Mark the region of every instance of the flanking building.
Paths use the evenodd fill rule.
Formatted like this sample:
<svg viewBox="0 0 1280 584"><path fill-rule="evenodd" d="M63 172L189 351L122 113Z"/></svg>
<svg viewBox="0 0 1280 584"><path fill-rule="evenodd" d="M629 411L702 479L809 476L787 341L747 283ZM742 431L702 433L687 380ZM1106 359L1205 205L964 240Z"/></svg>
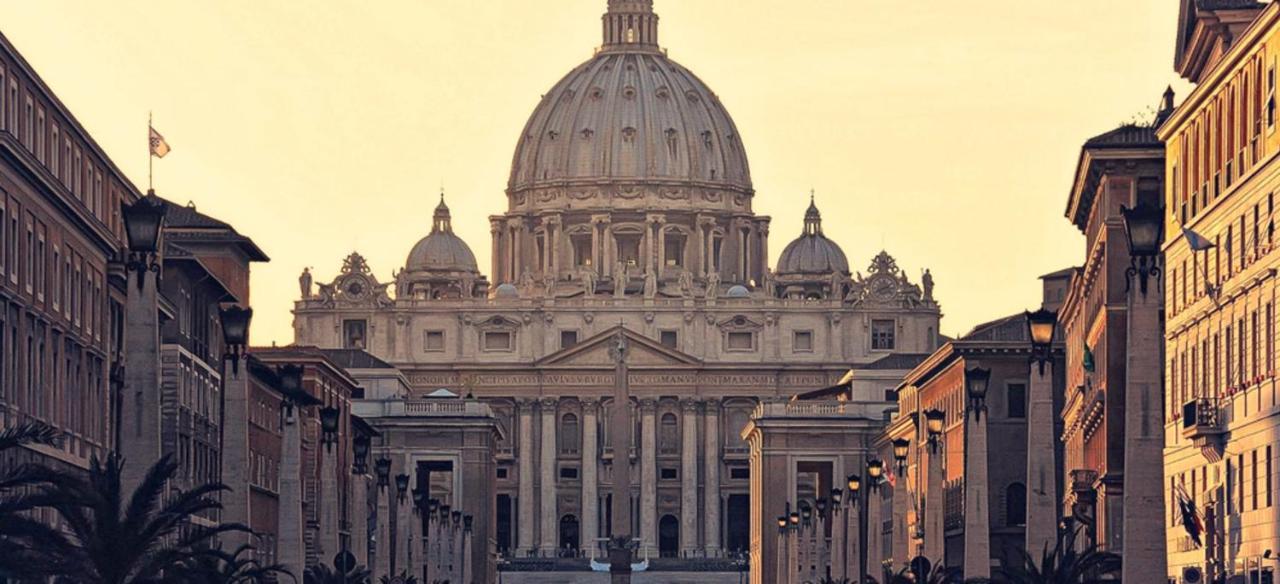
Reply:
<svg viewBox="0 0 1280 584"><path fill-rule="evenodd" d="M1280 53L1280 4L1232 1L1185 0L1179 18L1174 67L1196 87L1156 131L1166 145L1164 304L1167 334L1165 344L1165 493L1169 579L1187 581L1211 581L1274 573L1280 545L1280 515L1277 498L1280 467L1280 388L1276 373L1276 304L1280 254L1276 253L1276 197L1280 179L1276 55Z"/></svg>

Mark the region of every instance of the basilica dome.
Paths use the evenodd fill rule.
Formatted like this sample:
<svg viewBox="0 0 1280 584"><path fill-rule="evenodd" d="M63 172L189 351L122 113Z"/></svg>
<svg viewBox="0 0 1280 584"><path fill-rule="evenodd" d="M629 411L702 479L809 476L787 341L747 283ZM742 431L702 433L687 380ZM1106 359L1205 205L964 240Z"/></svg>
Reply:
<svg viewBox="0 0 1280 584"><path fill-rule="evenodd" d="M413 247L406 262L406 270L410 272L423 271L452 272L478 272L478 265L473 253L467 244L452 231L449 209L442 198L434 213L432 231Z"/></svg>
<svg viewBox="0 0 1280 584"><path fill-rule="evenodd" d="M805 215L805 224L803 233L782 251L777 266L777 274L782 275L797 275L849 274L847 258L839 246L822 233L820 212L812 201Z"/></svg>
<svg viewBox="0 0 1280 584"><path fill-rule="evenodd" d="M513 194L534 189L641 182L701 187L750 195L752 187L746 154L734 123L716 95L696 75L668 58L657 44L657 16L648 0L611 0L604 21L605 43L595 56L569 73L544 96L527 123L516 148L507 190Z"/></svg>

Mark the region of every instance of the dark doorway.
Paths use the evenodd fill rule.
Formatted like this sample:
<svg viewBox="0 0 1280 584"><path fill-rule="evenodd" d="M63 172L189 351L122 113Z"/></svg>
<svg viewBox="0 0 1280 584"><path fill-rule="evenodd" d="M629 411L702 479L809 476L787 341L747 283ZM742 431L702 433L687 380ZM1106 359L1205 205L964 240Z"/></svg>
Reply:
<svg viewBox="0 0 1280 584"><path fill-rule="evenodd" d="M728 551L736 551L741 552L747 550L750 530L750 509L749 494L734 494L728 496L726 519L726 533L725 546Z"/></svg>
<svg viewBox="0 0 1280 584"><path fill-rule="evenodd" d="M559 545L561 557L575 557L580 546L579 531L579 522L576 516L570 514L562 517L560 521L559 530Z"/></svg>
<svg viewBox="0 0 1280 584"><path fill-rule="evenodd" d="M497 497L496 514L496 533L497 545L499 553L505 555L511 555L512 541L512 521L513 513L511 496L506 494L499 494Z"/></svg>
<svg viewBox="0 0 1280 584"><path fill-rule="evenodd" d="M679 545L679 522L677 518L672 515L664 515L659 522L658 536L659 542L659 556L665 558L673 558L678 557Z"/></svg>

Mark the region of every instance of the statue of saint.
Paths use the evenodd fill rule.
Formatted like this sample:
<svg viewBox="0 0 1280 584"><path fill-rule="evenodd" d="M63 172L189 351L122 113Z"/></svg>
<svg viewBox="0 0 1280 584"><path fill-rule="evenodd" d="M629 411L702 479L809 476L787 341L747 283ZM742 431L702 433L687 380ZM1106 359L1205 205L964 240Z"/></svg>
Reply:
<svg viewBox="0 0 1280 584"><path fill-rule="evenodd" d="M922 277L923 293L923 297L926 302L933 301L934 280L929 269L926 268Z"/></svg>
<svg viewBox="0 0 1280 584"><path fill-rule="evenodd" d="M678 286L682 297L688 298L692 296L693 292L693 277L691 272L687 270L682 270L678 278Z"/></svg>
<svg viewBox="0 0 1280 584"><path fill-rule="evenodd" d="M589 266L580 271L580 275L582 282L585 295L589 297L594 296L596 293L597 278L594 269Z"/></svg>
<svg viewBox="0 0 1280 584"><path fill-rule="evenodd" d="M650 299L655 298L657 291L657 278L653 271L654 270L647 270L644 277L644 285L643 292L645 298Z"/></svg>
<svg viewBox="0 0 1280 584"><path fill-rule="evenodd" d="M534 277L530 271L524 270L520 277L518 288L519 288L522 296L532 296L535 283Z"/></svg>
<svg viewBox="0 0 1280 584"><path fill-rule="evenodd" d="M628 282L627 265L620 260L615 262L613 281L614 288L613 293L614 298L625 298L626 288Z"/></svg>
<svg viewBox="0 0 1280 584"><path fill-rule="evenodd" d="M299 277L299 283L302 299L309 299L312 295L313 278L309 267L305 267L302 273Z"/></svg>
<svg viewBox="0 0 1280 584"><path fill-rule="evenodd" d="M844 285L846 278L844 274L838 270L833 273L831 279L831 290L829 298L838 299L842 299L844 295Z"/></svg>
<svg viewBox="0 0 1280 584"><path fill-rule="evenodd" d="M714 300L718 297L719 289L721 283L721 279L718 271L712 271L707 278L705 297L710 300Z"/></svg>

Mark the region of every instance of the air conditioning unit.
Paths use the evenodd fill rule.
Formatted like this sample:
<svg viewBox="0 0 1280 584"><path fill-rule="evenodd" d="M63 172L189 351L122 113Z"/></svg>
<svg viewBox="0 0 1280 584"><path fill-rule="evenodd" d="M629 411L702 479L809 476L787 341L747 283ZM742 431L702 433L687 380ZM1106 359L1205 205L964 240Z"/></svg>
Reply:
<svg viewBox="0 0 1280 584"><path fill-rule="evenodd" d="M1204 581L1204 577L1203 570L1198 566L1185 566L1182 570L1181 584L1202 584Z"/></svg>

